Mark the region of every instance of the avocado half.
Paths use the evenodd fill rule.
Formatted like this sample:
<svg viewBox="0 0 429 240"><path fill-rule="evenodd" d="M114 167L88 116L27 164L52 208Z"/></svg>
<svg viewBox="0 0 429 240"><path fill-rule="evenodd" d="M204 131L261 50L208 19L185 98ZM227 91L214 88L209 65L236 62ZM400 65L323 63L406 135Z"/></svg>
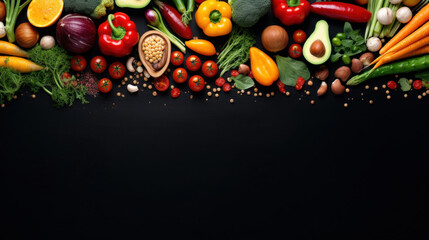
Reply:
<svg viewBox="0 0 429 240"><path fill-rule="evenodd" d="M314 32L309 36L303 47L303 54L306 60L310 63L314 65L319 65L324 63L330 58L331 54L332 48L329 35L329 27L328 23L324 20L319 20L316 25ZM310 49L313 43L318 40L321 40L325 47L325 52L323 56L318 57L311 54Z"/></svg>
<svg viewBox="0 0 429 240"><path fill-rule="evenodd" d="M121 7L122 8L134 8L138 9L146 7L150 2L152 0L116 0L115 2L117 6Z"/></svg>

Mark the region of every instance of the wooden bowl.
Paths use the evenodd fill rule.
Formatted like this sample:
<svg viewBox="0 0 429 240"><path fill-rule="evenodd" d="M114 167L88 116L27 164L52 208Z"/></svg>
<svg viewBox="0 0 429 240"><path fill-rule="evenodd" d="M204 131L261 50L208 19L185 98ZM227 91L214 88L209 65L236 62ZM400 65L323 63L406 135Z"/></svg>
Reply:
<svg viewBox="0 0 429 240"><path fill-rule="evenodd" d="M147 71L152 77L157 78L163 75L169 66L171 54L171 43L167 36L161 32L153 30L147 32L141 36L138 46L138 50L140 59ZM145 55L142 49L144 40L148 37L153 36L151 35L156 35L161 37L166 42L166 46L164 50L164 52L163 59L165 56L166 60L166 61L164 65L161 69L157 70L153 68L151 63L145 60Z"/></svg>

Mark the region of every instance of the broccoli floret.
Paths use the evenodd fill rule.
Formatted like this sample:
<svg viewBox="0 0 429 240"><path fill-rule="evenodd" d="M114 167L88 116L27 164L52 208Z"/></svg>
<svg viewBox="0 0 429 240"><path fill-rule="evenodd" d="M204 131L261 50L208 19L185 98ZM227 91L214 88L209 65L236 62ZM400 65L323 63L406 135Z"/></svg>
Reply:
<svg viewBox="0 0 429 240"><path fill-rule="evenodd" d="M114 6L114 0L64 0L64 10L65 12L76 13L87 15L93 18L98 19L106 15L106 10L107 8L111 10L113 10Z"/></svg>
<svg viewBox="0 0 429 240"><path fill-rule="evenodd" d="M250 1L246 0L229 0L228 2L231 6L233 11L232 18L233 22L242 27L252 27L258 22L260 18L267 14L271 6L271 0L254 0Z"/></svg>

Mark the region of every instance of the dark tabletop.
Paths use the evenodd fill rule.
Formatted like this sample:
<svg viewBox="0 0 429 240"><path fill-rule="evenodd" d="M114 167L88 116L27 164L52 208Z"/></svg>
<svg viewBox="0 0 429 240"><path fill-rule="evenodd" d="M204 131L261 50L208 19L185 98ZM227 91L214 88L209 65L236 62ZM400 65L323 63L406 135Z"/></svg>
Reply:
<svg viewBox="0 0 429 240"><path fill-rule="evenodd" d="M116 83L112 94L89 99L92 103L85 105L75 104L72 108L55 109L47 95L40 92L34 100L26 89L13 101L0 110L0 239L293 239L428 239L428 164L427 143L429 114L427 109L429 97L417 98L423 92L411 91L405 99L400 89L391 92L392 99L388 100L381 86L393 77L372 80L361 86L350 88L351 92L338 97L330 93L320 99L315 95L317 87L306 87L311 96L290 88L291 96L281 95L276 88L259 88L265 93L276 92L271 98L221 93L218 99L195 93L192 100L186 90L178 100L171 99L168 93L155 96L147 89L135 95L128 94L124 87L118 88ZM115 9L127 12L137 24L140 34L147 30L144 20L144 10ZM270 13L254 29L259 37L265 25L280 24ZM311 33L319 16L311 15L302 26L307 33ZM331 36L342 30L343 23L329 20ZM226 38L211 39L219 50ZM203 38L202 33L192 21L193 34ZM86 55L87 59L99 53L97 47ZM53 28L40 30L41 35L53 33ZM297 27L286 27L290 36ZM124 93L124 98L115 96L118 91ZM329 65L332 70L339 65ZM233 97L235 104L228 103ZM372 90L377 85L380 91Z"/></svg>

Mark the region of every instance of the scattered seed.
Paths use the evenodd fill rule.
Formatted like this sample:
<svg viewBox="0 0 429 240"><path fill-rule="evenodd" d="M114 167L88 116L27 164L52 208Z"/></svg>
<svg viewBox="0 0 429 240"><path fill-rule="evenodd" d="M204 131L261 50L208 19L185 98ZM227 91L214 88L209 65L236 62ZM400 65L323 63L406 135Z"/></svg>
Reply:
<svg viewBox="0 0 429 240"><path fill-rule="evenodd" d="M346 93L349 93L351 91L349 90L351 89L347 88L345 89Z"/></svg>
<svg viewBox="0 0 429 240"><path fill-rule="evenodd" d="M207 94L209 97L212 96L212 92L207 92Z"/></svg>
<svg viewBox="0 0 429 240"><path fill-rule="evenodd" d="M404 98L407 98L408 96L408 94L404 94Z"/></svg>
<svg viewBox="0 0 429 240"><path fill-rule="evenodd" d="M117 92L117 96L120 97L121 95L121 93L119 92Z"/></svg>
<svg viewBox="0 0 429 240"><path fill-rule="evenodd" d="M386 87L385 83L384 85L383 83L382 88L385 89Z"/></svg>
<svg viewBox="0 0 429 240"><path fill-rule="evenodd" d="M316 101L312 100L309 102L313 105L315 102Z"/></svg>
<svg viewBox="0 0 429 240"><path fill-rule="evenodd" d="M387 99L390 100L391 98L391 96L389 95L387 95Z"/></svg>
<svg viewBox="0 0 429 240"><path fill-rule="evenodd" d="M217 89L218 92L221 92L222 89L219 87Z"/></svg>
<svg viewBox="0 0 429 240"><path fill-rule="evenodd" d="M146 77L144 77L144 81L146 81L147 83L148 79L147 77Z"/></svg>
<svg viewBox="0 0 429 240"><path fill-rule="evenodd" d="M313 86L313 81L309 80L307 83L308 86Z"/></svg>
<svg viewBox="0 0 429 240"><path fill-rule="evenodd" d="M190 99L193 99L193 95L190 95Z"/></svg>
<svg viewBox="0 0 429 240"><path fill-rule="evenodd" d="M290 92L288 91L284 94L286 94L286 96L290 96Z"/></svg>
<svg viewBox="0 0 429 240"><path fill-rule="evenodd" d="M254 93L254 97L257 97L259 95L256 93Z"/></svg>
<svg viewBox="0 0 429 240"><path fill-rule="evenodd" d="M422 99L422 96L420 95L418 95L418 99Z"/></svg>
<svg viewBox="0 0 429 240"><path fill-rule="evenodd" d="M206 89L211 89L211 87L212 86L208 85L207 84Z"/></svg>
<svg viewBox="0 0 429 240"><path fill-rule="evenodd" d="M254 88L254 92L258 92L258 88Z"/></svg>
<svg viewBox="0 0 429 240"><path fill-rule="evenodd" d="M144 82L143 87L146 88L147 86L146 82L145 84Z"/></svg>
<svg viewBox="0 0 429 240"><path fill-rule="evenodd" d="M5 104L1 104L1 108L4 108L5 106Z"/></svg>
<svg viewBox="0 0 429 240"><path fill-rule="evenodd" d="M213 88L213 92L216 93L217 91L217 89L215 88Z"/></svg>
<svg viewBox="0 0 429 240"><path fill-rule="evenodd" d="M234 99L230 99L230 102L231 104L234 103Z"/></svg>
<svg viewBox="0 0 429 240"><path fill-rule="evenodd" d="M389 94L391 92L388 90L386 90L386 94Z"/></svg>
<svg viewBox="0 0 429 240"><path fill-rule="evenodd" d="M369 103L372 104L373 104L373 100L369 100Z"/></svg>
<svg viewBox="0 0 429 240"><path fill-rule="evenodd" d="M344 103L344 107L347 108L348 107L348 103Z"/></svg>
<svg viewBox="0 0 429 240"><path fill-rule="evenodd" d="M365 89L369 89L370 88L368 84L367 86L366 84Z"/></svg>
<svg viewBox="0 0 429 240"><path fill-rule="evenodd" d="M262 96L262 92L258 92L260 93L257 95Z"/></svg>
<svg viewBox="0 0 429 240"><path fill-rule="evenodd" d="M148 85L148 89L150 90L154 87L152 85Z"/></svg>
<svg viewBox="0 0 429 240"><path fill-rule="evenodd" d="M247 91L247 95L249 95L250 97L251 93L250 91L249 91Z"/></svg>
<svg viewBox="0 0 429 240"><path fill-rule="evenodd" d="M422 95L424 97L427 95L426 92L423 92Z"/></svg>
<svg viewBox="0 0 429 240"><path fill-rule="evenodd" d="M215 95L216 98L219 98L219 94L217 92Z"/></svg>
<svg viewBox="0 0 429 240"><path fill-rule="evenodd" d="M34 99L37 97L35 96L37 95L33 94L30 96Z"/></svg>
<svg viewBox="0 0 429 240"><path fill-rule="evenodd" d="M274 97L275 93L273 91L270 93L272 97L273 95Z"/></svg>
<svg viewBox="0 0 429 240"><path fill-rule="evenodd" d="M310 95L310 91L306 91L306 93L305 91L306 95Z"/></svg>
<svg viewBox="0 0 429 240"><path fill-rule="evenodd" d="M378 91L378 87L377 86L373 88L375 89L373 90Z"/></svg>
<svg viewBox="0 0 429 240"><path fill-rule="evenodd" d="M154 90L152 94L155 98L157 96L157 92L155 91Z"/></svg>
<svg viewBox="0 0 429 240"><path fill-rule="evenodd" d="M413 82L413 80L411 79L409 79L409 83L412 84Z"/></svg>

